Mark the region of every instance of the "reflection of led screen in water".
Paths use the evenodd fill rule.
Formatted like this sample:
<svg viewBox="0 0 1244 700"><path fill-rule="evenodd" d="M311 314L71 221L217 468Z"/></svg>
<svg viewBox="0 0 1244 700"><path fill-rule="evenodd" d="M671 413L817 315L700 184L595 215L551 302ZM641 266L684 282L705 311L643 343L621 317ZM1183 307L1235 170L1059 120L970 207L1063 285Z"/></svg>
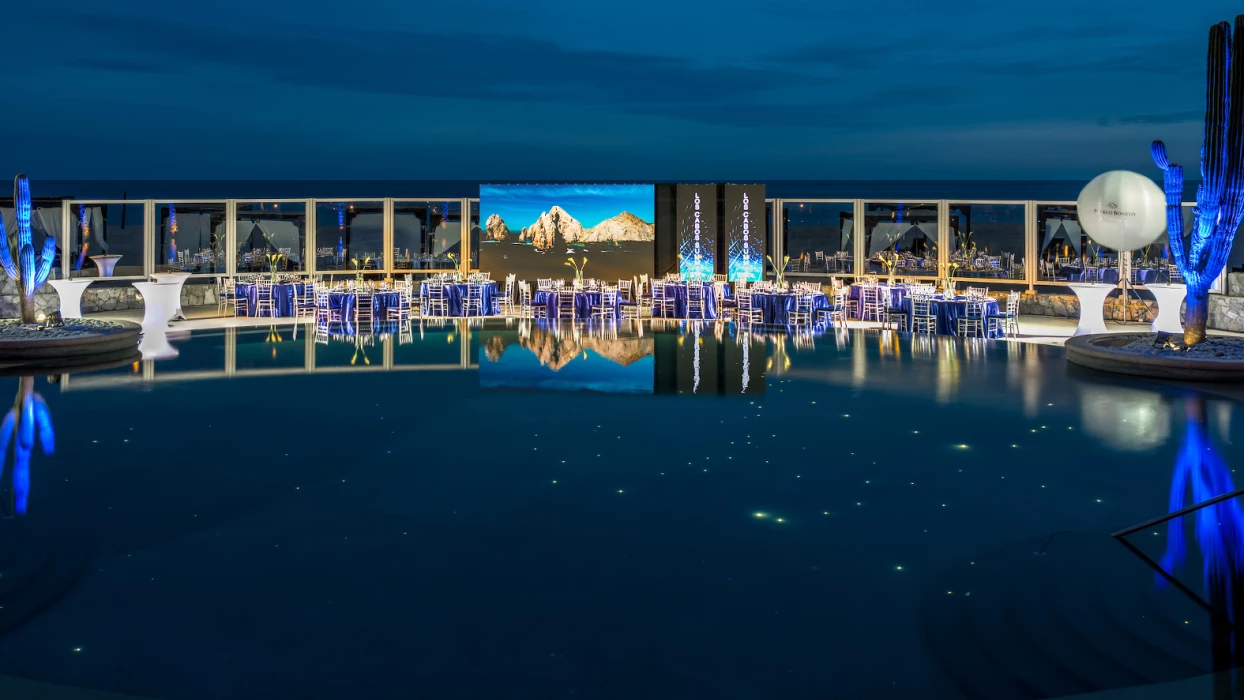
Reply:
<svg viewBox="0 0 1244 700"><path fill-rule="evenodd" d="M593 334L568 326L548 327L532 323L515 330L485 331L481 334L478 357L480 386L485 389L553 391L585 391L605 393L651 393L653 389L653 337Z"/></svg>
<svg viewBox="0 0 1244 700"><path fill-rule="evenodd" d="M614 281L652 272L654 264L654 186L645 185L482 185L480 189L480 210L483 223L480 237L479 266L481 271L492 272L495 278L510 274L531 282L539 278L572 279L575 271L565 263L571 257L579 264L585 256L588 260L583 272L585 277Z"/></svg>

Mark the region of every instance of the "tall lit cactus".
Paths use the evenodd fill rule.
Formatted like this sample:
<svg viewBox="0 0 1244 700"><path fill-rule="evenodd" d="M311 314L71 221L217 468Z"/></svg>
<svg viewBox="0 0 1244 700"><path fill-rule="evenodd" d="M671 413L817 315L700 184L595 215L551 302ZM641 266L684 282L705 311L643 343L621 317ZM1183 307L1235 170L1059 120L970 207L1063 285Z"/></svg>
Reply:
<svg viewBox="0 0 1244 700"><path fill-rule="evenodd" d="M37 256L32 245L31 218L32 210L28 178L20 173L14 180L14 200L17 231L16 241L12 239L4 229L3 222L0 220L0 235L6 244L0 247L0 264L8 276L17 282L20 294L19 300L22 323L29 324L36 322L35 293L48 279L56 251L56 240L54 236L46 237L41 253Z"/></svg>
<svg viewBox="0 0 1244 700"><path fill-rule="evenodd" d="M1221 22L1211 27L1208 48L1206 110L1201 163L1202 184L1198 187L1194 221L1189 242L1185 244L1182 210L1183 168L1169 161L1162 141L1152 142L1153 160L1164 172L1170 251L1187 287L1187 299L1184 341L1188 347L1203 342L1206 336L1209 288L1224 267L1244 211L1244 61L1231 59L1244 57L1244 14L1236 17L1234 37L1229 23Z"/></svg>

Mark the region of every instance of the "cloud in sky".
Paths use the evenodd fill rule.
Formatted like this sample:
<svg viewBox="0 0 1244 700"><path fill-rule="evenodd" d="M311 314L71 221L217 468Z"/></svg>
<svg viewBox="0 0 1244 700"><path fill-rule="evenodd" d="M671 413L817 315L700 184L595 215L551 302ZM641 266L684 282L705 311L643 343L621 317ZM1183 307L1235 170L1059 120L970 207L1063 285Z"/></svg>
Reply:
<svg viewBox="0 0 1244 700"><path fill-rule="evenodd" d="M755 3L637 0L626 7L534 0L522 5L472 0L435 8L281 0L254 6L233 0L208 8L135 0L122 11L79 0L52 0L52 4L17 11L0 58L30 66L29 74L0 76L0 106L31 136L0 153L0 163L46 177L377 178L425 179L774 177L787 179L904 178L908 172L928 172L928 158L944 158L941 178L1058 176L1058 169L1029 164L1064 155L1069 178L1143 159L1149 137L1194 143L1203 91L1204 36L1211 21L1231 16L1226 2L1172 15L1158 1L1106 2L1087 18L1070 0L1029 8L971 1L949 9L902 1L890 5L837 7L801 0ZM1042 143L1043 153L1022 154L1005 134L1030 133L1036 124L1047 133L1070 134L1085 124L1103 139L1091 163L1069 143ZM957 152L946 154L946 133L976 135L953 139ZM1000 151L1017 155L1013 162L997 162Z"/></svg>

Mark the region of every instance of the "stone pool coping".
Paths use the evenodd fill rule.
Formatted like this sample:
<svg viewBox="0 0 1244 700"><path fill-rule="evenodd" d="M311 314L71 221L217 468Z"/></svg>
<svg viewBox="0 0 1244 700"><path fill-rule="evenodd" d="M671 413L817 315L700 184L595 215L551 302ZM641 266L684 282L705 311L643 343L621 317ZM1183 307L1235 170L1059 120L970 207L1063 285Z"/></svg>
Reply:
<svg viewBox="0 0 1244 700"><path fill-rule="evenodd" d="M115 354L127 350L136 352L141 328L139 324L127 321L101 321L70 319L63 330L38 331L24 328L15 320L0 321L0 362L35 362L59 360L70 358L88 360L93 356Z"/></svg>
<svg viewBox="0 0 1244 700"><path fill-rule="evenodd" d="M1125 333L1121 334L1096 334L1074 337L1067 340L1065 346L1068 361L1081 366L1101 371L1160 379L1204 382L1208 381L1229 382L1244 381L1244 360L1236 359L1163 357L1122 351L1116 349L1142 338L1156 339L1158 335L1151 333Z"/></svg>

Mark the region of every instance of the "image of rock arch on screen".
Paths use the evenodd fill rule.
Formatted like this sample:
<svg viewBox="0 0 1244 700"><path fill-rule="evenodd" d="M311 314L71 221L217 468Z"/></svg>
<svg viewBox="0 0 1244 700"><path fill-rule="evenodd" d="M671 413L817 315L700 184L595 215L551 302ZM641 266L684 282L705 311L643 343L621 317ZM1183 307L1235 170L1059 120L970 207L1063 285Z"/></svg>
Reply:
<svg viewBox="0 0 1244 700"><path fill-rule="evenodd" d="M574 279L574 270L564 264L572 256L578 264L586 257L588 261L583 271L584 277L610 281L632 278L652 271L654 256L654 186L650 184L621 185L482 185L480 189L480 212L485 224L480 239L479 270L492 272L494 280L514 272L520 280L534 281L539 278Z"/></svg>

